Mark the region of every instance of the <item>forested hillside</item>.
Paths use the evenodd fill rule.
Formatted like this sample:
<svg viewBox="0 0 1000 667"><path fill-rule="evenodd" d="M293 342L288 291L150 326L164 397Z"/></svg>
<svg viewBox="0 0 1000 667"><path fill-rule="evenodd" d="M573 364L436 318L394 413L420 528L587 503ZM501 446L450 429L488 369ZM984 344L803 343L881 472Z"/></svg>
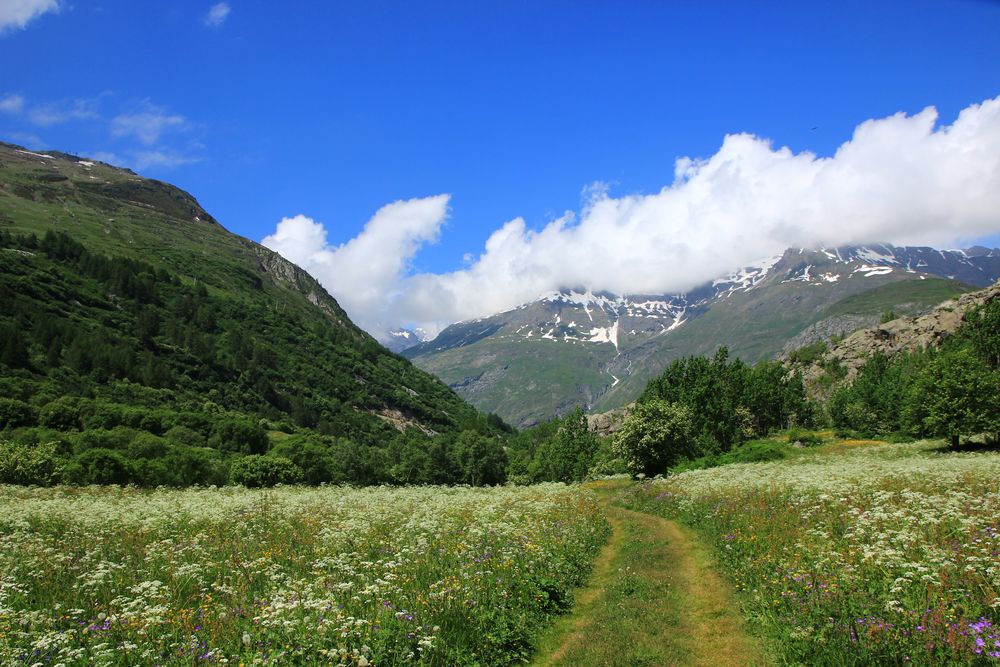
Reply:
<svg viewBox="0 0 1000 667"><path fill-rule="evenodd" d="M503 459L494 435L502 424L476 412L445 385L389 351L351 323L339 305L307 274L267 249L225 231L185 192L121 169L63 154L39 154L0 144L0 440L6 441L0 481L170 484L295 481L321 482L500 481L504 464L494 462L492 472L473 469L478 462Z"/></svg>

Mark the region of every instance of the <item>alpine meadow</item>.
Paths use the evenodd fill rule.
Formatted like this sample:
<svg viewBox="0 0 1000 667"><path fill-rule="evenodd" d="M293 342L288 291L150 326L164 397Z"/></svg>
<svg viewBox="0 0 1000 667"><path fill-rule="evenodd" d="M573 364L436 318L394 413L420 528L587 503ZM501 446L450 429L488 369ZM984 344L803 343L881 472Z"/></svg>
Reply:
<svg viewBox="0 0 1000 667"><path fill-rule="evenodd" d="M1000 665L1000 76L1000 4L892 0L838 5L694 3L301 3L293 8L238 0L151 4L0 0L0 667L229 666L687 667Z"/></svg>

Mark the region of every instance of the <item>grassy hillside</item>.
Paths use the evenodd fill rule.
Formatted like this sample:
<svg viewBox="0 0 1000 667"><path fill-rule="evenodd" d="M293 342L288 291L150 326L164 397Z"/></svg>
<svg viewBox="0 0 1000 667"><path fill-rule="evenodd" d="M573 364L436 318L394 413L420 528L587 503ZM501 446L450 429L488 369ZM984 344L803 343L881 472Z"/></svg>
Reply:
<svg viewBox="0 0 1000 667"><path fill-rule="evenodd" d="M570 346L544 340L520 342L487 339L472 345L456 347L417 360L421 368L436 375L455 389L467 400L481 410L506 416L521 426L530 426L557 415L565 414L582 403L588 404L596 398L595 392L602 390L610 378L604 368L607 362L605 346L591 345Z"/></svg>
<svg viewBox="0 0 1000 667"><path fill-rule="evenodd" d="M422 452L434 434L455 434L463 430L491 431L487 421L444 384L383 347L351 323L334 299L307 274L267 249L227 232L185 192L123 170L61 154L38 155L2 144L0 154L0 329L5 333L0 368L0 396L11 404L0 410L0 435L23 445L55 440L62 454L78 464L73 473L81 481L202 482L223 480L232 457L272 453L270 440L291 433L276 450L287 458L301 460L306 441L320 450L298 462L300 468L327 460L326 481L381 481L399 457L387 451L404 439Z"/></svg>

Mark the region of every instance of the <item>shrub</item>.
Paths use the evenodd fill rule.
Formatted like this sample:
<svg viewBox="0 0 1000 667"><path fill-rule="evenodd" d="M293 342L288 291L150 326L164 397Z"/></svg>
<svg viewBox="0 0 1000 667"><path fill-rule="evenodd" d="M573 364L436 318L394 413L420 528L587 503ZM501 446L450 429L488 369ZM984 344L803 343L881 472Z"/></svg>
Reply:
<svg viewBox="0 0 1000 667"><path fill-rule="evenodd" d="M719 458L719 464L740 463L752 463L770 461L782 459L787 456L787 449L778 442L755 440L746 443Z"/></svg>
<svg viewBox="0 0 1000 667"><path fill-rule="evenodd" d="M215 424L212 440L212 444L221 450L249 454L263 454L267 451L269 442L266 432L255 423L246 419L227 419Z"/></svg>
<svg viewBox="0 0 1000 667"><path fill-rule="evenodd" d="M0 483L27 485L49 486L62 482L66 461L58 453L57 443L48 443L33 445L18 444L0 441Z"/></svg>
<svg viewBox="0 0 1000 667"><path fill-rule="evenodd" d="M814 446L822 444L822 438L814 432L803 429L790 429L786 435L787 442L791 444L797 442L807 446Z"/></svg>
<svg viewBox="0 0 1000 667"><path fill-rule="evenodd" d="M275 456L249 455L237 459L230 468L230 482L248 487L270 487L279 484L293 484L301 481L303 474L301 469L288 459Z"/></svg>
<svg viewBox="0 0 1000 667"><path fill-rule="evenodd" d="M133 474L127 461L119 452L100 448L87 450L75 457L71 463L71 470L69 474L73 481L82 484L97 484L101 485L116 484L122 485L127 484L133 480Z"/></svg>
<svg viewBox="0 0 1000 667"><path fill-rule="evenodd" d="M30 404L16 399L6 398L0 398L0 429L7 428L14 428L22 426L34 426L37 422L37 414L34 408Z"/></svg>
<svg viewBox="0 0 1000 667"><path fill-rule="evenodd" d="M73 430L79 430L82 426L80 400L72 397L60 397L46 404L39 413L39 421L40 425L62 431Z"/></svg>
<svg viewBox="0 0 1000 667"><path fill-rule="evenodd" d="M622 428L614 437L612 450L614 454L624 460L629 471L634 474L656 475L665 472L668 467L696 453L692 444L692 421L691 412L687 406L658 399L636 404L635 410L624 423Z"/></svg>

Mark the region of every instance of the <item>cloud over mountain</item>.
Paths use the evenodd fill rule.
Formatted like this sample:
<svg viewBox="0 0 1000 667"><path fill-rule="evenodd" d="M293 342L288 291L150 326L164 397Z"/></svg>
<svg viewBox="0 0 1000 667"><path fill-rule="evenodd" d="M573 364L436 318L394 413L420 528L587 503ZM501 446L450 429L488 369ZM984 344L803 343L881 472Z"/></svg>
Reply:
<svg viewBox="0 0 1000 667"><path fill-rule="evenodd" d="M395 324L417 324L434 333L450 322L487 315L533 299L543 292L572 285L620 293L678 293L786 248L887 242L902 245L950 246L1000 230L1000 97L967 107L950 126L938 126L938 112L931 106L912 116L902 113L861 123L831 158L774 146L766 139L747 134L726 135L719 150L707 159L677 158L673 183L652 194L612 197L601 187L591 188L580 213L568 213L539 230L530 229L521 217L505 223L490 236L482 252L463 269L445 274L407 274L407 267L422 245L436 238L447 213L447 195L390 204L379 211L356 239L336 248L328 247L322 225L303 216L284 219L263 243L301 265L321 281L357 321L378 336Z"/></svg>

